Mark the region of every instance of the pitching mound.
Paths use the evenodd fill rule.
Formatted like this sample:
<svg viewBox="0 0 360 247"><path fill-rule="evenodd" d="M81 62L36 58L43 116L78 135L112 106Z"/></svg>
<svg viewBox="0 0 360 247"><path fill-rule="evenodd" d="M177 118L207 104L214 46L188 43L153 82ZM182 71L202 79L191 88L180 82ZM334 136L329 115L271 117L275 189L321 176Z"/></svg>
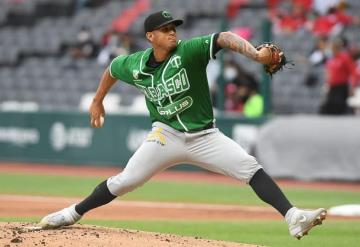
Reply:
<svg viewBox="0 0 360 247"><path fill-rule="evenodd" d="M73 226L55 230L38 230L28 229L35 225L32 223L6 223L0 222L0 246L22 246L26 247L41 246L54 246L58 247L75 246L88 246L99 247L104 246L149 247L177 247L192 246L203 247L238 247L245 246L250 247L255 245L240 244L229 242L209 240L193 237L186 237L169 234L157 233L120 229L109 228L94 226L77 224Z"/></svg>

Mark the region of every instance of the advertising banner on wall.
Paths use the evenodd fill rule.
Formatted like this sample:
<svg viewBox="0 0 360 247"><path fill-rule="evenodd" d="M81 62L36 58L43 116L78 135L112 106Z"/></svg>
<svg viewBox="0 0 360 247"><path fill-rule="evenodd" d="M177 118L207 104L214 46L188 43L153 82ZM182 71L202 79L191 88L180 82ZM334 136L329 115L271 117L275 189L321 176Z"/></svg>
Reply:
<svg viewBox="0 0 360 247"><path fill-rule="evenodd" d="M57 113L51 112L29 113L15 113L7 112L0 114L0 160L6 160L30 162L56 163L67 164L83 164L125 166L127 161L140 145L147 135L151 127L150 119L146 116L140 115L107 115L103 128L95 129L90 127L88 115L83 113L71 113L65 112ZM228 118L217 118L217 126L227 135L243 146L249 152L251 152L256 140L258 126L262 121L245 120L238 117Z"/></svg>

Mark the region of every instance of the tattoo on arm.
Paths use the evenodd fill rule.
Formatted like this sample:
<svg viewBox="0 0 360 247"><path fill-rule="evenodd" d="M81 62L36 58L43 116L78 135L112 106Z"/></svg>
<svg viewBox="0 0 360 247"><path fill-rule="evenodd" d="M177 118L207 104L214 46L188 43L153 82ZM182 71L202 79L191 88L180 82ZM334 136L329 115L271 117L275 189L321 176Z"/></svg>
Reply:
<svg viewBox="0 0 360 247"><path fill-rule="evenodd" d="M234 51L244 55L249 58L255 61L258 61L258 52L255 47L246 40L242 38L231 32L221 32L217 40L218 45L223 48L227 48Z"/></svg>

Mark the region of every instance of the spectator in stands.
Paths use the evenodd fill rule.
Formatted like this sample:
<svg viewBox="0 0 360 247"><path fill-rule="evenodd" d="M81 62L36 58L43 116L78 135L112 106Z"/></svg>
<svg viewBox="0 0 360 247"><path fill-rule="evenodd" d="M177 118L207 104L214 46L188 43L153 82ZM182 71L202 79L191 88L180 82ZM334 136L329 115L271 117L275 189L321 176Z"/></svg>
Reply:
<svg viewBox="0 0 360 247"><path fill-rule="evenodd" d="M245 116L253 117L259 113L257 112L262 112L262 102L261 105L261 110L259 104L259 97L257 89L258 84L256 80L252 74L245 70L239 64L232 60L231 60L225 64L224 68L225 90L225 109L226 111L243 113ZM246 107L246 113L244 112ZM252 99L249 101L247 100Z"/></svg>
<svg viewBox="0 0 360 247"><path fill-rule="evenodd" d="M326 91L326 97L324 102L321 106L320 110L320 114L341 115L346 114L350 112L347 104L347 100L349 93L352 88L353 84L356 79L356 65L349 52L346 48L346 42L343 41L345 40L338 37L331 40L330 49L328 53L330 56L326 63L325 70L326 68L326 85L325 83Z"/></svg>
<svg viewBox="0 0 360 247"><path fill-rule="evenodd" d="M77 35L76 42L74 46L70 48L70 54L74 59L89 58L93 58L96 56L98 47L94 41L90 28L86 26L83 26Z"/></svg>
<svg viewBox="0 0 360 247"><path fill-rule="evenodd" d="M303 28L305 24L307 19L307 15L306 8L303 4L295 2L291 5L291 11L289 12L279 12L276 19L275 23L278 27L277 28L278 31L283 32L294 32L299 30Z"/></svg>
<svg viewBox="0 0 360 247"><path fill-rule="evenodd" d="M304 9L306 12L310 12L312 8L313 4L313 0L292 0L293 4L296 5L301 5Z"/></svg>
<svg viewBox="0 0 360 247"><path fill-rule="evenodd" d="M324 1L300 0L282 1L278 1L269 1L269 9L270 17L274 24L274 31L278 33L283 32L293 32L305 29L310 30L313 34L321 36L326 35L331 35L335 36L339 35L345 26L360 23L359 17L348 15L344 10L349 6L345 1L335 0Z"/></svg>
<svg viewBox="0 0 360 247"><path fill-rule="evenodd" d="M269 14L270 18L274 24L273 29L274 27L274 32L278 33L287 32L294 32L302 29L307 21L307 15L312 4L312 0L268 0Z"/></svg>
<svg viewBox="0 0 360 247"><path fill-rule="evenodd" d="M231 60L225 63L224 68L225 92L225 110L227 111L231 111L240 112L242 111L242 107L240 99L237 93L238 84L240 83L239 80L240 67L235 61Z"/></svg>
<svg viewBox="0 0 360 247"><path fill-rule="evenodd" d="M312 66L316 66L325 64L326 60L326 49L328 45L328 40L327 36L321 36L317 38L316 43L314 48L310 54L308 59L310 63Z"/></svg>
<svg viewBox="0 0 360 247"><path fill-rule="evenodd" d="M225 98L224 107L225 111L230 112L242 112L243 108L240 98L238 94L238 89L236 85L232 83L228 83L225 87Z"/></svg>
<svg viewBox="0 0 360 247"><path fill-rule="evenodd" d="M307 87L312 87L316 85L319 82L318 73L316 69L320 66L324 66L327 58L326 53L328 45L328 40L327 36L321 36L317 38L317 39L314 47L310 54L307 58L307 63L309 64L309 68L307 72L307 74L305 78L304 83Z"/></svg>
<svg viewBox="0 0 360 247"><path fill-rule="evenodd" d="M237 14L239 10L239 9L243 8L241 7L245 5L249 2L246 0L229 0L227 5L226 14L228 18L234 18Z"/></svg>
<svg viewBox="0 0 360 247"><path fill-rule="evenodd" d="M328 12L324 15L318 15L313 21L309 23L308 27L313 34L321 36L327 35L336 36L340 34L344 28L344 27L355 24L359 24L359 18L354 16L349 15L345 13L345 7L348 6L341 3L333 7L329 8Z"/></svg>
<svg viewBox="0 0 360 247"><path fill-rule="evenodd" d="M103 65L108 64L111 60L120 55L127 55L131 52L133 52L135 48L135 44L132 38L129 34L125 33L121 33L111 30L110 29L109 33L105 34L103 38L103 45L97 58L99 64Z"/></svg>

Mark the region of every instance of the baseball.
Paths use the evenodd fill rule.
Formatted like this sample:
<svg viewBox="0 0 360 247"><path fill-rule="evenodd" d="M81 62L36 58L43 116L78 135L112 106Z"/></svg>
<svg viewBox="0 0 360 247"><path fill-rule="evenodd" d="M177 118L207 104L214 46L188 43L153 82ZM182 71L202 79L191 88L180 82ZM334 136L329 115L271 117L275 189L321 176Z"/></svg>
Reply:
<svg viewBox="0 0 360 247"><path fill-rule="evenodd" d="M100 128L103 126L104 122L104 118L105 117L101 116L97 119L96 118L94 124L95 126L93 127Z"/></svg>
<svg viewBox="0 0 360 247"><path fill-rule="evenodd" d="M100 116L100 123L99 127L102 127L104 123L104 117L102 116Z"/></svg>
<svg viewBox="0 0 360 247"><path fill-rule="evenodd" d="M259 61L263 64L270 64L272 61L270 50L267 48L264 47L262 48L258 51L259 55Z"/></svg>

